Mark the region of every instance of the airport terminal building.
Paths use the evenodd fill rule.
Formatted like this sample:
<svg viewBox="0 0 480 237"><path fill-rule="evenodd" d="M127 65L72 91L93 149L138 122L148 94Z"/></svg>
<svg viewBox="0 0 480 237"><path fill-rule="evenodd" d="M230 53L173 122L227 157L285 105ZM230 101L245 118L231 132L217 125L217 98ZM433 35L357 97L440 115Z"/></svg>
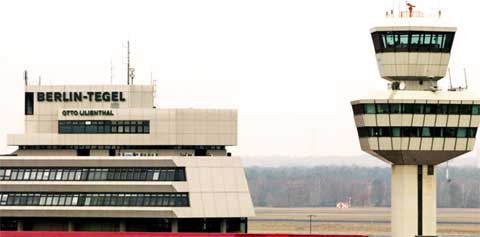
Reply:
<svg viewBox="0 0 480 237"><path fill-rule="evenodd" d="M247 232L247 218L255 214L241 160L227 151L227 147L237 145L237 111L220 109L158 109L154 107L154 85L91 85L67 86L25 85L25 132L21 134L9 134L7 138L9 146L19 147L14 153L0 157L0 230L125 231L186 232Z"/></svg>

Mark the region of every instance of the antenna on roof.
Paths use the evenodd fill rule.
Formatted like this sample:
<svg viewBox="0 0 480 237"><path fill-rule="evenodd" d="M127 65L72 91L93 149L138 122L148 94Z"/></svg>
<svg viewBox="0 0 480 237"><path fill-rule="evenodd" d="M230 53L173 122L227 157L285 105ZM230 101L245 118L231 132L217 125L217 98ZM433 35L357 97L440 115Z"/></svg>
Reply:
<svg viewBox="0 0 480 237"><path fill-rule="evenodd" d="M111 58L110 61L110 83L113 84L113 62Z"/></svg>
<svg viewBox="0 0 480 237"><path fill-rule="evenodd" d="M453 88L451 76L451 72L450 68L448 68L449 82L449 90L452 90Z"/></svg>
<svg viewBox="0 0 480 237"><path fill-rule="evenodd" d="M25 86L29 85L28 84L28 73L26 69L24 72L24 78Z"/></svg>
<svg viewBox="0 0 480 237"><path fill-rule="evenodd" d="M133 84L133 80L135 76L134 73L135 69L130 67L130 44L128 40L127 42L127 85Z"/></svg>
<svg viewBox="0 0 480 237"><path fill-rule="evenodd" d="M467 73L466 68L464 68L464 72L465 86L466 91L468 88Z"/></svg>

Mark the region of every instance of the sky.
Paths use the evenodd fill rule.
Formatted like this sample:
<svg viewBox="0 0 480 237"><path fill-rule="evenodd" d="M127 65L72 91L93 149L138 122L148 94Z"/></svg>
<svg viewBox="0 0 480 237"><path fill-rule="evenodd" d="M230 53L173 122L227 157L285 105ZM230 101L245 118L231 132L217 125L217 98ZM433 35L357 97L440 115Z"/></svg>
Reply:
<svg viewBox="0 0 480 237"><path fill-rule="evenodd" d="M26 68L34 82L41 76L42 84L126 84L126 42L130 40L132 65L135 69L135 84L147 84L156 79L158 108L234 108L239 110L239 142L237 147L231 148L234 154L246 156L355 156L364 154L360 149L349 102L360 98L370 91L387 89L387 82L379 77L369 30L383 20L385 12L394 6L404 6L404 1L366 1L344 0L329 1L309 0L249 0L235 1L227 0L111 1L87 0L77 1L48 0L44 1L0 1L0 105L2 109L2 122L0 126L0 151L4 153L13 150L5 146L7 133L21 133L23 129L23 72ZM480 18L480 1L462 0L418 0L412 2L421 8L434 12L440 7L444 17L452 21L459 28L452 53L451 66L454 85L463 85L463 67L467 68L470 89L480 94L479 26Z"/></svg>

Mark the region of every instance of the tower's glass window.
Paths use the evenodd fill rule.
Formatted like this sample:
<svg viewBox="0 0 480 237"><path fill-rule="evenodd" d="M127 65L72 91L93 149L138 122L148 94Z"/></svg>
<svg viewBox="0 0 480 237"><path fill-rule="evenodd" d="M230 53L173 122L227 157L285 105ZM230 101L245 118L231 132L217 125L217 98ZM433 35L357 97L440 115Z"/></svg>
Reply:
<svg viewBox="0 0 480 237"><path fill-rule="evenodd" d="M385 52L450 52L452 45L455 32L436 32L414 31L397 31L395 32L376 32L372 33L372 40L373 40L376 53Z"/></svg>
<svg viewBox="0 0 480 237"><path fill-rule="evenodd" d="M375 104L377 105L376 110L377 108L377 113L380 114L388 114L389 112L389 104Z"/></svg>
<svg viewBox="0 0 480 237"><path fill-rule="evenodd" d="M480 115L480 105L476 104L477 105L473 105L472 108L472 115Z"/></svg>
<svg viewBox="0 0 480 237"><path fill-rule="evenodd" d="M374 114L376 113L375 104L365 104L364 107L364 112L367 114Z"/></svg>

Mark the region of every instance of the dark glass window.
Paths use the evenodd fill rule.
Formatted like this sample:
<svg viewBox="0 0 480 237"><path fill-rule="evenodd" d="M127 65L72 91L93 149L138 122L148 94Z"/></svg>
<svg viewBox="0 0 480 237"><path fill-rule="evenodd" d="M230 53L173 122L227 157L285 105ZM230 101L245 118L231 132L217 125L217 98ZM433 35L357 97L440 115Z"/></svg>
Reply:
<svg viewBox="0 0 480 237"><path fill-rule="evenodd" d="M409 114L413 114L413 104L402 104L402 113Z"/></svg>
<svg viewBox="0 0 480 237"><path fill-rule="evenodd" d="M133 169L119 168L104 168L100 169L90 168L52 168L48 169L38 168L29 168L25 169L21 168L12 168L2 167L0 170L0 181L6 180L19 181L39 181L43 180L56 181L123 181L186 181L185 172L185 167L172 167L150 168L137 168ZM161 172L164 176L160 175Z"/></svg>
<svg viewBox="0 0 480 237"><path fill-rule="evenodd" d="M450 114L454 115L459 114L459 110L460 106L459 104L450 104L448 107L448 114Z"/></svg>
<svg viewBox="0 0 480 237"><path fill-rule="evenodd" d="M376 104L376 112L379 114L388 114L389 112L389 104Z"/></svg>
<svg viewBox="0 0 480 237"><path fill-rule="evenodd" d="M477 105L473 105L472 108L472 115L480 115L480 105L476 104Z"/></svg>
<svg viewBox="0 0 480 237"><path fill-rule="evenodd" d="M375 114L376 112L375 104L365 104L364 106L364 110L365 114Z"/></svg>
<svg viewBox="0 0 480 237"><path fill-rule="evenodd" d="M416 114L424 114L424 109L425 105L423 104L414 104L413 107L413 113Z"/></svg>
<svg viewBox="0 0 480 237"><path fill-rule="evenodd" d="M108 121L104 120L92 121L85 121L81 120L77 121L71 121L66 120L58 122L58 129L59 133L64 134L75 134L80 133L95 134L99 133L103 134L108 133L127 133L131 134L136 133L149 133L149 121ZM139 124L138 126L135 124Z"/></svg>
<svg viewBox="0 0 480 237"><path fill-rule="evenodd" d="M32 92L25 92L25 115L33 115L34 113L34 93Z"/></svg>
<svg viewBox="0 0 480 237"><path fill-rule="evenodd" d="M357 129L360 137L432 137L455 138L475 138L477 130L477 128L467 128L463 127L459 128L453 127L359 127Z"/></svg>
<svg viewBox="0 0 480 237"><path fill-rule="evenodd" d="M460 105L459 106L459 110L460 114L467 115L471 115L472 113L472 105L462 104Z"/></svg>
<svg viewBox="0 0 480 237"><path fill-rule="evenodd" d="M437 104L426 104L425 107L425 114L436 114L437 112Z"/></svg>
<svg viewBox="0 0 480 237"><path fill-rule="evenodd" d="M188 193L128 193L124 194L110 193L0 193L0 205L5 206L172 206L185 207L189 206ZM167 201L162 197L168 197Z"/></svg>
<svg viewBox="0 0 480 237"><path fill-rule="evenodd" d="M361 104L357 104L352 106L354 114L357 115L362 114L364 113L363 109L363 105Z"/></svg>
<svg viewBox="0 0 480 237"><path fill-rule="evenodd" d="M436 32L414 31L399 31L395 32L372 32L372 39L376 53L387 52L450 52L454 37L455 32Z"/></svg>
<svg viewBox="0 0 480 237"><path fill-rule="evenodd" d="M390 104L390 113L393 114L400 114L402 112L402 108L401 104Z"/></svg>

